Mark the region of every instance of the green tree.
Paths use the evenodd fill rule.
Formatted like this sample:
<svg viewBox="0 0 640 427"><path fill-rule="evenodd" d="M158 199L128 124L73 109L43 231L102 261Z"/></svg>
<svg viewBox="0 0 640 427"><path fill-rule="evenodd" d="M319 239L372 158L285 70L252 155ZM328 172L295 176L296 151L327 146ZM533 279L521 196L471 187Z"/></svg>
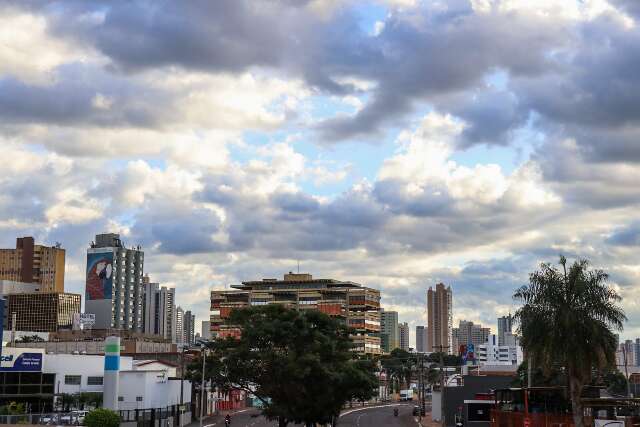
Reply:
<svg viewBox="0 0 640 427"><path fill-rule="evenodd" d="M566 258L560 256L561 270L549 264L543 263L539 269L530 275L529 284L522 287L515 292L514 298L524 304L516 312L515 316L522 337L521 344L536 366L551 367L557 362L563 366L567 376L575 426L583 427L583 409L580 398L585 384L589 383L594 369L602 369L615 363L616 338L612 330L621 330L626 317L618 304L621 298L607 283L608 275L601 270L590 270L588 260L579 260L567 268Z"/></svg>
<svg viewBox="0 0 640 427"><path fill-rule="evenodd" d="M119 427L121 420L120 416L117 412L104 408L97 408L88 413L85 418L84 423L87 427Z"/></svg>
<svg viewBox="0 0 640 427"><path fill-rule="evenodd" d="M382 367L387 373L392 382L394 391L398 391L403 388L409 388L414 368L417 364L417 359L416 355L399 348L396 348L387 355L382 356L380 360Z"/></svg>
<svg viewBox="0 0 640 427"><path fill-rule="evenodd" d="M241 389L253 394L264 404L262 411L269 419L277 419L280 426L286 426L288 422L311 424L332 422L345 403L353 399L365 400L373 397L378 383L374 373L375 366L372 360L358 360L353 353L349 330L343 322L316 311L295 311L276 304L231 311L229 322L242 330L241 337L215 341L209 345L212 354L207 356L206 374L220 390ZM197 362L189 367L189 376L199 382L201 362Z"/></svg>

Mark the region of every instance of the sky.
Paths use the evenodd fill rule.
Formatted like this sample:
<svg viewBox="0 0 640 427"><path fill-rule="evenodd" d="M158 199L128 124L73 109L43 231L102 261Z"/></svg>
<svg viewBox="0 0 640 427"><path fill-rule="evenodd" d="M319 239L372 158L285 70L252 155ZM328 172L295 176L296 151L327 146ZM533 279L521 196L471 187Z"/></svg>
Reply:
<svg viewBox="0 0 640 427"><path fill-rule="evenodd" d="M350 280L381 290L384 309L396 311L412 328L426 323L426 290L440 281L453 287L454 323L465 318L496 329L496 318L518 308L511 295L542 262L557 263L560 253L571 259L586 258L609 274L629 319L622 337L640 337L640 184L640 4L635 0L394 0L360 1L335 0L104 1L15 1L0 3L0 247L13 247L17 236L32 235L45 245L60 242L67 251L66 290L83 294L87 248L96 233L119 232L126 245L145 248L145 270L152 280L176 289L178 304L195 312L198 322L208 318L210 291L252 279L275 278L298 268L317 277Z"/></svg>

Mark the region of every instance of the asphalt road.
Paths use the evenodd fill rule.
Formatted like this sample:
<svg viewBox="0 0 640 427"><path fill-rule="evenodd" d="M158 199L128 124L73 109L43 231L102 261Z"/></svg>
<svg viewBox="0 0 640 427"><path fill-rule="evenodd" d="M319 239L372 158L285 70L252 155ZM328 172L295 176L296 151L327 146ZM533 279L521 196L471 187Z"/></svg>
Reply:
<svg viewBox="0 0 640 427"><path fill-rule="evenodd" d="M402 404L402 405L385 406L359 409L341 416L338 423L338 427L376 427L399 426L408 426L417 427L416 419L412 416L413 405ZM393 415L393 408L399 408L399 414L397 417Z"/></svg>
<svg viewBox="0 0 640 427"><path fill-rule="evenodd" d="M400 405L378 407L356 408L347 411L339 420L338 427L370 427L407 426L416 427L417 424L412 414L413 405L402 404ZM232 415L231 427L277 427L277 421L268 421L264 416L251 416L259 414L259 410L251 409ZM205 422L205 427L224 427L224 421L222 420ZM397 418L393 414L393 408L399 408L399 414ZM303 427L302 425L296 424L288 424L289 427Z"/></svg>

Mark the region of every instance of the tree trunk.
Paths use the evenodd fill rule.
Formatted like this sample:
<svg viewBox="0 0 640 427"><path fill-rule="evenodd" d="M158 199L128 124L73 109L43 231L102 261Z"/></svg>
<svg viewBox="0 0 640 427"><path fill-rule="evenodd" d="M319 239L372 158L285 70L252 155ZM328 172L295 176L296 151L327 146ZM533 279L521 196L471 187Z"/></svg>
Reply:
<svg viewBox="0 0 640 427"><path fill-rule="evenodd" d="M582 403L581 398L583 387L582 381L581 381L574 377L570 376L569 378L570 388L570 394L572 407L573 417L575 427L584 427L584 411Z"/></svg>
<svg viewBox="0 0 640 427"><path fill-rule="evenodd" d="M278 419L278 426L281 427L286 427L288 423L284 417L280 416Z"/></svg>

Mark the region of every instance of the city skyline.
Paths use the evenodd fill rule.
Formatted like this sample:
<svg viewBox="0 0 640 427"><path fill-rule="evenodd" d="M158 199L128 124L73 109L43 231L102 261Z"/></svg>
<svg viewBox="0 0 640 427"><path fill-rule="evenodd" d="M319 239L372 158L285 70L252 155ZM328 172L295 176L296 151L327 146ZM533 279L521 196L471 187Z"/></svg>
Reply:
<svg viewBox="0 0 640 427"><path fill-rule="evenodd" d="M441 281L454 289L453 324L465 319L495 328L495 319L515 311L512 294L542 262L556 263L560 253L571 259L586 257L609 274L629 318L621 338L640 337L639 281L640 209L640 102L637 67L640 12L626 0L532 1L516 0L438 2L410 0L270 2L261 9L246 1L196 2L176 8L174 2L74 3L52 0L44 5L32 2L5 2L0 6L5 30L0 36L0 149L7 160L0 181L0 248L14 248L16 237L29 236L49 248L59 242L65 250L65 292L84 294L87 247L97 233L119 233L127 247L142 245L146 272L160 285L176 289L177 302L203 320L209 316L208 292L258 277L278 277L297 268L318 277L340 277L381 291L381 305L410 325L412 347L416 325L426 325L425 291Z"/></svg>

